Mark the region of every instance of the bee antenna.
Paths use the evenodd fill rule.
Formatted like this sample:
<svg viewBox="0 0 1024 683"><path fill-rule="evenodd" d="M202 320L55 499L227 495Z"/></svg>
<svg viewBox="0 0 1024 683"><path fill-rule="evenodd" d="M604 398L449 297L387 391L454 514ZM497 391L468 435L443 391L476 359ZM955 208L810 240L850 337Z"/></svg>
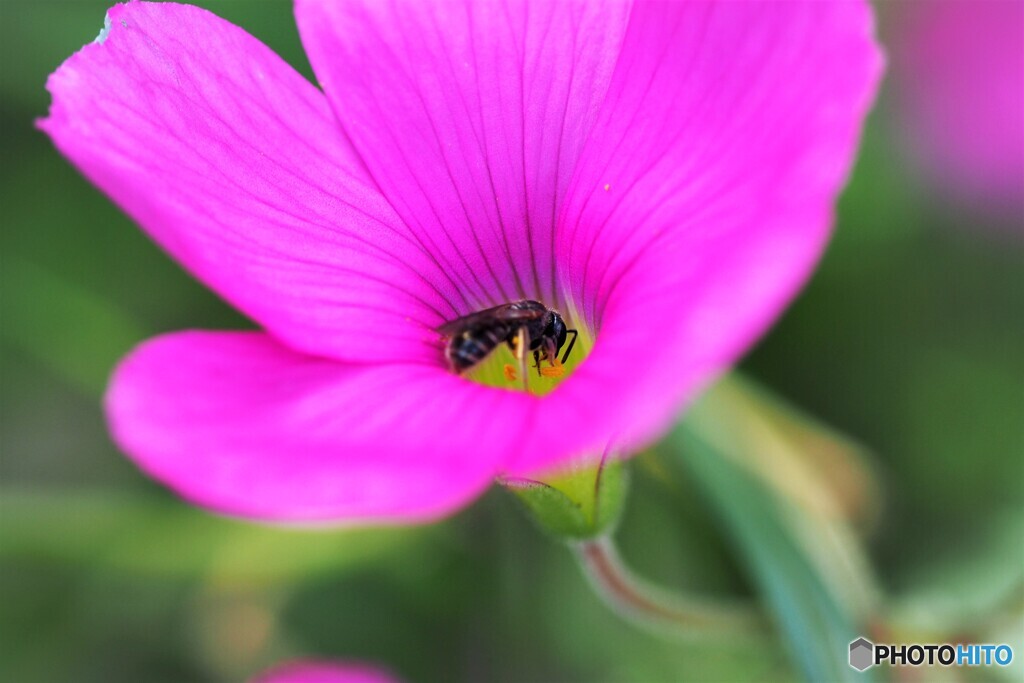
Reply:
<svg viewBox="0 0 1024 683"><path fill-rule="evenodd" d="M573 337L566 350L560 362L564 365L571 352L576 341L578 336L578 331L574 329L569 329L565 331L567 335L572 334Z"/></svg>

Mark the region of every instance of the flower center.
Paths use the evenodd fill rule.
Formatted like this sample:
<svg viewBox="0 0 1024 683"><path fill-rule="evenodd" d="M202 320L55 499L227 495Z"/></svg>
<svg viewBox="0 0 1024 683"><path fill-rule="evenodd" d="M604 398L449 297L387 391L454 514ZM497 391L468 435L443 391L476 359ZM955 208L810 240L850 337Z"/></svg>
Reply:
<svg viewBox="0 0 1024 683"><path fill-rule="evenodd" d="M473 313L445 324L438 329L444 337L446 358L452 371L480 384L524 391L537 395L548 394L576 368L592 347L593 339L588 329L572 325L573 320L535 300L520 300Z"/></svg>

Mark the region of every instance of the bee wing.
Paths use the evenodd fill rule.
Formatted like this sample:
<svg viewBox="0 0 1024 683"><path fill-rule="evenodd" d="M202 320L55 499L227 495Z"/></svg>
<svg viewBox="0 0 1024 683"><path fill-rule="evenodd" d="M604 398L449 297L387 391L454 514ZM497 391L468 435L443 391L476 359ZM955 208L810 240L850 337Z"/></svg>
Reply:
<svg viewBox="0 0 1024 683"><path fill-rule="evenodd" d="M510 304L505 304L470 314L446 323L436 328L439 333L446 336L450 336L467 329L490 325L497 321L502 322L528 321L537 319L543 316L546 311L533 309L520 309L512 308Z"/></svg>

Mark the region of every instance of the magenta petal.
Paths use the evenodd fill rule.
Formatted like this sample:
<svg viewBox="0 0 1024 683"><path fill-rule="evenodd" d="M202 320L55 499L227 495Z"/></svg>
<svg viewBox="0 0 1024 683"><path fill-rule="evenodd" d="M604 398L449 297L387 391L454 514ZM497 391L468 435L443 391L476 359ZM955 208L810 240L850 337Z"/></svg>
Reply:
<svg viewBox="0 0 1024 683"><path fill-rule="evenodd" d="M624 30L628 2L475 2L471 0L396 2L372 0L298 0L296 10L300 32L312 64L341 121L387 198L417 235L434 246L436 255L468 298L464 312L526 296L557 303L562 296L553 288L555 261L553 229L579 153L605 93Z"/></svg>
<svg viewBox="0 0 1024 683"><path fill-rule="evenodd" d="M973 203L975 207L1007 215L1018 229L1024 232L1024 3L1019 0L925 0L898 4L892 27L894 94L903 110L904 120L898 135L910 143L924 174L937 181L944 192Z"/></svg>
<svg viewBox="0 0 1024 683"><path fill-rule="evenodd" d="M54 99L49 118L39 122L60 150L194 274L293 348L344 359L397 360L436 358L431 329L453 315L454 288L433 259L409 233L374 186L338 126L323 95L256 39L204 10L184 5L135 2L110 9L107 32L67 60L47 83Z"/></svg>
<svg viewBox="0 0 1024 683"><path fill-rule="evenodd" d="M397 679L380 669L360 664L327 662L310 660L293 662L277 667L257 677L252 683L396 683Z"/></svg>
<svg viewBox="0 0 1024 683"><path fill-rule="evenodd" d="M865 2L786 1L782 2L640 2L635 7L608 95L578 165L556 238L568 261L564 285L598 334L595 348L581 368L550 398L547 444L579 437L581 447L601 447L592 423L599 423L622 448L634 448L659 434L687 398L739 357L767 328L803 283L821 253L832 219L834 203L852 165L859 132L881 73L881 56L873 39L870 9ZM521 472L549 464L556 448L527 450L513 471Z"/></svg>
<svg viewBox="0 0 1024 683"><path fill-rule="evenodd" d="M115 440L145 471L195 503L225 513L259 519L285 521L424 521L449 513L482 492L510 458L518 443L508 435L523 433L538 403L532 397L473 384L439 369L422 365L352 366L292 352L261 333L186 332L162 336L141 345L117 369L107 397L107 410Z"/></svg>

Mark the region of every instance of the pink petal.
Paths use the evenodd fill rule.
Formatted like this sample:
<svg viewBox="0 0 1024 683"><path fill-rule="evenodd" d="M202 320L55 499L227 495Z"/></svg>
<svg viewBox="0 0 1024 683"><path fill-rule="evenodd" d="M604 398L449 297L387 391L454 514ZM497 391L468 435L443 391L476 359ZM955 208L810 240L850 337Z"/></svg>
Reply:
<svg viewBox="0 0 1024 683"><path fill-rule="evenodd" d="M1024 232L1024 3L1019 0L925 0L898 4L892 32L894 93L905 114L899 137L910 142L923 171L955 197L974 202L976 206L1006 214Z"/></svg>
<svg viewBox="0 0 1024 683"><path fill-rule="evenodd" d="M110 9L106 34L68 59L48 80L53 99L50 116L39 124L86 176L105 191L157 241L195 275L294 348L345 359L437 359L432 328L454 315L455 287L426 250L410 234L375 187L336 122L323 95L262 44L238 28L201 9L184 5L135 2Z"/></svg>
<svg viewBox="0 0 1024 683"><path fill-rule="evenodd" d="M361 664L308 661L298 661L279 666L257 677L252 683L396 683L397 679L379 669Z"/></svg>
<svg viewBox="0 0 1024 683"><path fill-rule="evenodd" d="M585 318L598 332L595 348L580 369L552 395L545 409L547 433L536 437L547 449L526 449L513 474L551 464L565 441L575 439L580 447L600 448L600 435L590 427L596 421L624 448L634 448L660 434L684 402L743 353L763 333L803 283L820 255L832 220L834 203L853 162L859 130L874 95L882 63L872 36L871 12L865 2L788 1L773 3L736 2L642 3L636 4L608 95L578 165L557 233L559 251L568 261L564 282Z"/></svg>
<svg viewBox="0 0 1024 683"><path fill-rule="evenodd" d="M478 2L459 0L402 3L373 0L298 0L296 10L300 32L313 66L343 125L388 199L415 233L432 245L441 262L470 300L462 313L527 296L555 303L562 295L553 289L555 262L553 228L578 155L607 88L630 6L624 2Z"/></svg>
<svg viewBox="0 0 1024 683"><path fill-rule="evenodd" d="M116 442L148 473L196 504L234 515L276 521L427 521L446 514L481 493L518 448L515 436L525 431L538 403L533 397L469 383L439 368L415 364L354 366L292 352L263 333L186 332L161 336L138 347L116 370L107 399L108 415Z"/></svg>

